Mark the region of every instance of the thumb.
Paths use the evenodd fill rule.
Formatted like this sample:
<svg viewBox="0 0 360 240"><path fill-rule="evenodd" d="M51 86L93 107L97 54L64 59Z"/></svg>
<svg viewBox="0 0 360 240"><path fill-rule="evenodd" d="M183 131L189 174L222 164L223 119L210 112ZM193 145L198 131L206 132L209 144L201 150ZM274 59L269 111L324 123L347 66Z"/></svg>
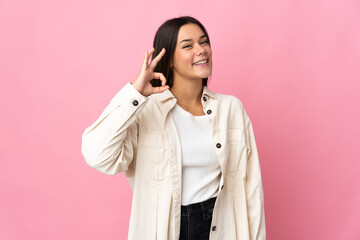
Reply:
<svg viewBox="0 0 360 240"><path fill-rule="evenodd" d="M170 88L169 85L164 85L166 86L153 87L153 93L160 93L165 91Z"/></svg>

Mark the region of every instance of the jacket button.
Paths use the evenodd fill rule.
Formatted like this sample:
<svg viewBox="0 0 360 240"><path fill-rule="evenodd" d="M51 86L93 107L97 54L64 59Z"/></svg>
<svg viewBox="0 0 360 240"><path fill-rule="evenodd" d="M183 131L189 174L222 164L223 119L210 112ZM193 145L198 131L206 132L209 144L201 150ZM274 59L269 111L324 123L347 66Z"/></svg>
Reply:
<svg viewBox="0 0 360 240"><path fill-rule="evenodd" d="M203 100L206 101L207 101L207 99L204 95Z"/></svg>
<svg viewBox="0 0 360 240"><path fill-rule="evenodd" d="M224 187L224 186L223 184L221 187L221 191Z"/></svg>
<svg viewBox="0 0 360 240"><path fill-rule="evenodd" d="M216 226L213 226L212 229L212 231L215 231L216 230Z"/></svg>
<svg viewBox="0 0 360 240"><path fill-rule="evenodd" d="M221 148L221 144L219 143L217 143L216 146L217 148Z"/></svg>
<svg viewBox="0 0 360 240"><path fill-rule="evenodd" d="M134 106L137 106L138 105L138 101L136 100L134 100L133 103Z"/></svg>
<svg viewBox="0 0 360 240"><path fill-rule="evenodd" d="M211 114L213 112L210 110L211 109L207 110L207 114Z"/></svg>

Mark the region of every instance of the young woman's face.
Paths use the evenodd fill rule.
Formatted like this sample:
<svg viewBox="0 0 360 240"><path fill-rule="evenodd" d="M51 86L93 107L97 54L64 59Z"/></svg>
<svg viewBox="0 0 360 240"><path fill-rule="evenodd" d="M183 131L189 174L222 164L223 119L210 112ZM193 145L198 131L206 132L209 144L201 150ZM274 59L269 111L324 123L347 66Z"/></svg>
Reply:
<svg viewBox="0 0 360 240"><path fill-rule="evenodd" d="M174 54L173 71L174 79L202 80L202 78L207 78L211 75L212 69L212 51L207 38L205 34L197 24L190 23L182 26L178 33L178 37L176 46ZM198 63L205 60L205 63Z"/></svg>

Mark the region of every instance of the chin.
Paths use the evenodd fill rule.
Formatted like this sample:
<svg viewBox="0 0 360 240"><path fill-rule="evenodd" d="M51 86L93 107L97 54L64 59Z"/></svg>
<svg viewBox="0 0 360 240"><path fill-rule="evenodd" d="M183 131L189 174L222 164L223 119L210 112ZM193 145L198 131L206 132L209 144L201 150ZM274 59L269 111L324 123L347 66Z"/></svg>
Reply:
<svg viewBox="0 0 360 240"><path fill-rule="evenodd" d="M205 74L205 73L200 75L199 77L202 78L207 78L211 75L211 71L209 72Z"/></svg>

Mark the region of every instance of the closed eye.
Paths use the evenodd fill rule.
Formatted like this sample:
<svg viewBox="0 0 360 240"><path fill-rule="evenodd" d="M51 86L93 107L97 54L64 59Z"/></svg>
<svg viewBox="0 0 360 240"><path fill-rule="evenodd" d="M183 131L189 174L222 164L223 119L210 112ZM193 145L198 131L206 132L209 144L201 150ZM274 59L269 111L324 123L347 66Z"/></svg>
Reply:
<svg viewBox="0 0 360 240"><path fill-rule="evenodd" d="M192 46L190 45L187 45L183 46L183 48L186 48ZM204 43L205 44L209 42L206 40L200 43L203 44Z"/></svg>

